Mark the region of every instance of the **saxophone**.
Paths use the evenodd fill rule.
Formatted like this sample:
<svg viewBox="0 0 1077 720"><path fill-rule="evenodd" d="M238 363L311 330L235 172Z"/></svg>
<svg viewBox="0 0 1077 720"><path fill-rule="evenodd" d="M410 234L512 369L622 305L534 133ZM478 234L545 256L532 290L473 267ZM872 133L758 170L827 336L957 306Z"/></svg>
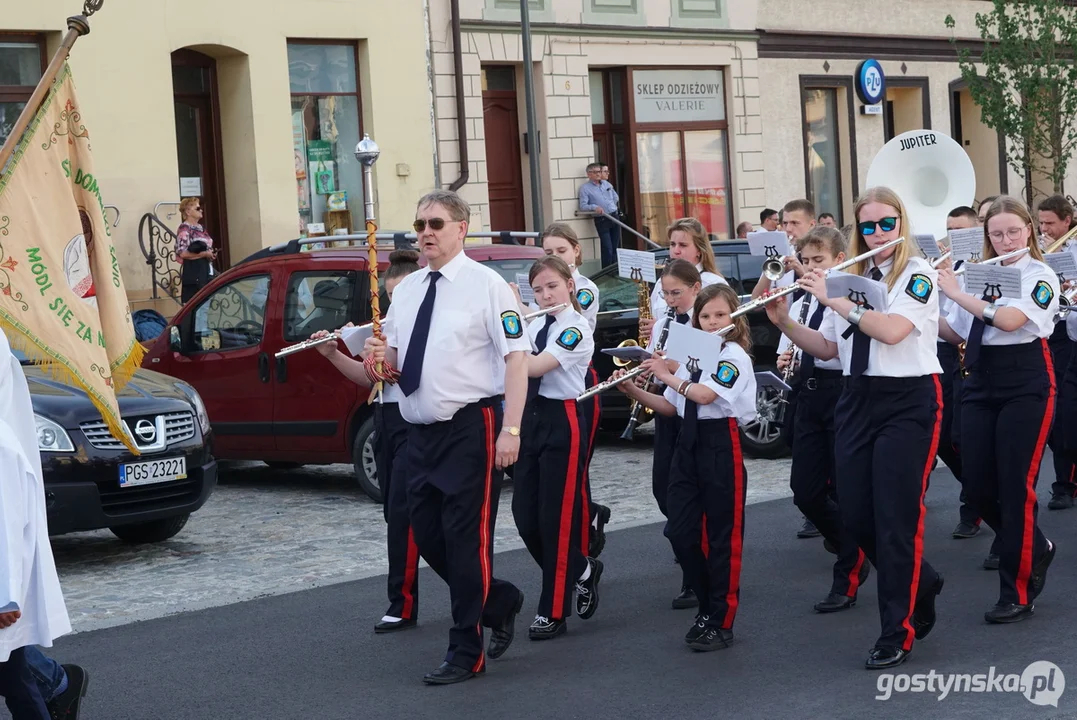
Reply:
<svg viewBox="0 0 1077 720"><path fill-rule="evenodd" d="M650 294L648 284L642 280L642 271L633 268L631 277L637 284L637 298L639 319L638 340L627 339L618 345L618 347L646 347L648 339L644 329L644 321L653 319L650 310ZM649 418L654 412L633 399L631 407L629 421L620 439L630 440L633 438L634 430L640 423L644 413ZM614 362L617 367L627 367L634 362L615 357Z"/></svg>

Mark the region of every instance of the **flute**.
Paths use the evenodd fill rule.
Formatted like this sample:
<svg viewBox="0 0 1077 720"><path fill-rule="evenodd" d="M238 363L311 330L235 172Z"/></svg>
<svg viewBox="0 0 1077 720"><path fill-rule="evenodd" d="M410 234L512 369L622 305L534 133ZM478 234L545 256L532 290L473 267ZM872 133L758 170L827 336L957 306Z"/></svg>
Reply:
<svg viewBox="0 0 1077 720"><path fill-rule="evenodd" d="M1005 260L1018 258L1030 252L1030 248L1026 247L976 263L971 264L985 265L1003 263ZM953 274L958 275L963 274L970 263L967 263L959 269Z"/></svg>
<svg viewBox="0 0 1077 720"><path fill-rule="evenodd" d="M332 341L340 341L342 337L339 331L334 331L326 336L316 339L309 339L304 341L284 348L275 354L275 358L285 357ZM355 329L372 327L373 323L368 323Z"/></svg>

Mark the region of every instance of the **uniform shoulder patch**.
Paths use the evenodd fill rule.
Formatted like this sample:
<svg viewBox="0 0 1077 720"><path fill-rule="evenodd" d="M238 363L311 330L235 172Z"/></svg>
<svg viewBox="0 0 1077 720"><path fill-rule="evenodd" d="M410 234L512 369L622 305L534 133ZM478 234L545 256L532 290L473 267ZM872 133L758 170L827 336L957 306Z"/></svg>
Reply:
<svg viewBox="0 0 1077 720"><path fill-rule="evenodd" d="M1050 284L1042 280L1037 282L1032 291L1031 296L1036 305L1042 309L1047 309L1054 297L1054 291Z"/></svg>
<svg viewBox="0 0 1077 720"><path fill-rule="evenodd" d="M595 299L594 293L588 289L580 289L577 294L577 300L582 309L586 310L592 305Z"/></svg>
<svg viewBox="0 0 1077 720"><path fill-rule="evenodd" d="M556 340L556 344L565 349L571 351L575 349L580 344L583 336L579 329L573 327L569 327L562 331Z"/></svg>
<svg viewBox="0 0 1077 720"><path fill-rule="evenodd" d="M522 337L522 322L519 314L515 311L506 311L501 314L501 322L506 337L510 339L516 339Z"/></svg>
<svg viewBox="0 0 1077 720"><path fill-rule="evenodd" d="M712 379L718 384L727 388L732 388L735 384L740 374L739 369L732 363L728 361L721 361L718 366L716 373L712 374Z"/></svg>
<svg viewBox="0 0 1077 720"><path fill-rule="evenodd" d="M926 304L930 297L933 288L933 284L930 278L924 274L914 273L910 278L905 290L906 294L921 303Z"/></svg>

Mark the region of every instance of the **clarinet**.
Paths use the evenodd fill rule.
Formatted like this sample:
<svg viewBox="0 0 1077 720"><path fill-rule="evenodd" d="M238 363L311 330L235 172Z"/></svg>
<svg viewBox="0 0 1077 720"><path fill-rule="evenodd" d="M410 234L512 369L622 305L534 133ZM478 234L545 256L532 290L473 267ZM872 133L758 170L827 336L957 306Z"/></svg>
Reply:
<svg viewBox="0 0 1077 720"><path fill-rule="evenodd" d="M621 438L631 440L633 436L634 430L638 425L644 408L642 404L633 400L629 421L627 426ZM655 346L655 351L663 350L668 336L670 326L674 320L677 311L672 306L667 309L666 322L660 334L657 342ZM648 392L655 392L659 383L654 382L653 375L644 389Z"/></svg>
<svg viewBox="0 0 1077 720"><path fill-rule="evenodd" d="M791 343L792 352L789 364L782 374L782 380L788 385L799 363L800 349ZM783 391L779 400L779 404L776 409L774 422L778 425L784 425L789 403L789 395L788 391ZM798 321L801 326L806 323L811 304L811 297L808 293L804 295Z"/></svg>

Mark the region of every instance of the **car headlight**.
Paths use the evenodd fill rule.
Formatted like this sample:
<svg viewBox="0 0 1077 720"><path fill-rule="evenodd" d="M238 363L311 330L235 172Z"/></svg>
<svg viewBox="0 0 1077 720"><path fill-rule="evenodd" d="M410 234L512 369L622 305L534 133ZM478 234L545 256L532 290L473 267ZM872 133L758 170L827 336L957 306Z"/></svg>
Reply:
<svg viewBox="0 0 1077 720"><path fill-rule="evenodd" d="M186 395L190 402L196 416L203 435L210 432L211 426L205 406L198 393L190 385L176 384L176 387Z"/></svg>
<svg viewBox="0 0 1077 720"><path fill-rule="evenodd" d="M35 413L36 428L40 452L74 452L73 444L65 429L56 423Z"/></svg>

